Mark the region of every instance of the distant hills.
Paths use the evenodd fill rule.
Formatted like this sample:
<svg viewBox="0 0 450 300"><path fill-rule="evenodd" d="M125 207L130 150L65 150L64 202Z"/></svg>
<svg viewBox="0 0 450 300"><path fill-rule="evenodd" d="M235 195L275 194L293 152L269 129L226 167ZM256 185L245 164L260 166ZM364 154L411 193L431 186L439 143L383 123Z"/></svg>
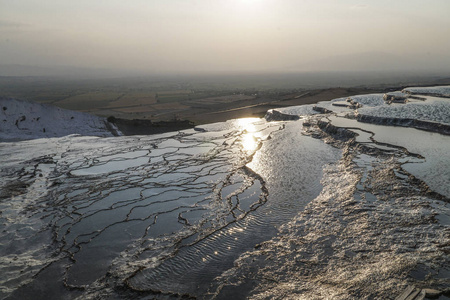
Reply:
<svg viewBox="0 0 450 300"><path fill-rule="evenodd" d="M450 56L438 55L427 53L412 55L398 55L387 52L373 52L357 53L331 56L306 62L294 62L271 71L267 70L263 72L247 72L250 74L256 74L261 73L270 74L314 72L338 72L340 71L351 72L434 72L450 74ZM72 66L38 66L15 64L0 64L0 76L42 76L57 77L80 78L116 78L120 77L156 75L158 76L171 75L199 75L198 70L186 71L175 73L154 72L154 70L129 70L98 68L92 68ZM236 75L243 74L241 72L228 71L223 74ZM211 71L212 74L220 75L222 73L218 70L217 72ZM301 56L299 53L299 61Z"/></svg>
<svg viewBox="0 0 450 300"><path fill-rule="evenodd" d="M31 65L9 64L2 64L0 67L0 76L42 76L55 77L78 78L114 78L120 76L134 75L134 73L129 71L118 70L99 68L87 68L72 66L39 66Z"/></svg>

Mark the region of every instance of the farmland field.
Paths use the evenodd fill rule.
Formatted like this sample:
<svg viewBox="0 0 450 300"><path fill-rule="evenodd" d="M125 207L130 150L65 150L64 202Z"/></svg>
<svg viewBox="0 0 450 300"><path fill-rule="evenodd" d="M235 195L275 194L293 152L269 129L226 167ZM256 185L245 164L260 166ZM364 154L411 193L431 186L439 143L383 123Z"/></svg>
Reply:
<svg viewBox="0 0 450 300"><path fill-rule="evenodd" d="M262 117L270 108L314 103L362 93L383 92L393 87L397 89L404 84L413 85L412 80L423 84L446 83L441 79L406 77L398 81L392 78L390 86L370 76L371 85L365 85L364 76L355 81L355 76L333 75L313 76L305 74L303 75L251 76L237 77L233 76L211 77L150 77L106 79L71 79L43 77L0 77L0 96L33 101L54 105L62 108L86 112L105 117L112 116L125 119L143 119L155 121L188 120L198 124L216 122L239 117ZM322 87L325 81L327 88Z"/></svg>

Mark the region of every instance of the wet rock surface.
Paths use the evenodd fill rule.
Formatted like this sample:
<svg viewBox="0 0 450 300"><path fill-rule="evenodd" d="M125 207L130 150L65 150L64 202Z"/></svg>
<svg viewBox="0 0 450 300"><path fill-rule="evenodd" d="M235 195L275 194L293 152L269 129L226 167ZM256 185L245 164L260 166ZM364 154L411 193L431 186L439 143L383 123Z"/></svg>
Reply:
<svg viewBox="0 0 450 300"><path fill-rule="evenodd" d="M320 195L305 207L303 212L281 227L277 237L266 242L241 256L236 262L234 267L217 279L210 296L217 299L227 299L241 289L247 291L246 296L253 299L360 299L364 298L392 299L401 294L406 287L415 284L419 293L425 297L431 288L439 295L448 294L450 285L449 267L450 263L449 190L441 189L439 194L424 182L407 171L410 164L421 170L418 174L428 182L433 183L432 168L428 164L435 159L429 150L434 147L448 149L450 139L442 134L433 136L444 143L422 144L420 140L431 134L408 128L402 134L390 128L390 138L382 126L362 126L355 120L346 119L345 115L331 116L316 115L308 119L305 133L344 150L340 162L325 167L322 182L324 187ZM412 135L417 139L414 145L404 142L399 136ZM439 163L449 167L449 159L443 158ZM440 176L450 178L445 170ZM448 186L450 182L446 181L439 183Z"/></svg>
<svg viewBox="0 0 450 300"><path fill-rule="evenodd" d="M398 160L406 154L402 149L381 150L377 153L366 154L367 150L351 140L342 143L340 132L331 131L331 135L324 132L320 133L327 141L344 148L344 155L340 162L327 167L322 181L324 188L319 196L307 206L303 212L282 227L278 236L239 258L235 267L218 279L217 287L213 294L216 299L227 299L230 290L255 282L249 297L255 299L267 299L279 297L290 299L359 299L368 297L388 299L401 292L402 288L413 282L422 287L432 286L445 291L450 285L448 274L450 239L448 221L439 221L440 218L448 220L449 206L447 197L430 192L427 186L403 170Z"/></svg>
<svg viewBox="0 0 450 300"><path fill-rule="evenodd" d="M450 135L450 124L441 124L436 122L420 120L413 119L407 118L391 118L376 116L365 115L361 114L357 114L356 119L361 122L373 123L376 124L383 125L398 126L415 128L433 132L442 133L440 134Z"/></svg>
<svg viewBox="0 0 450 300"><path fill-rule="evenodd" d="M268 121L287 121L298 120L300 116L288 114L284 114L277 110L271 109L273 110L270 110L266 113L265 118Z"/></svg>
<svg viewBox="0 0 450 300"><path fill-rule="evenodd" d="M330 147L318 148L323 143L298 135L295 139L300 145L274 160L256 153L262 151L272 158L283 149L284 145L292 141L291 135L301 129L301 124L268 123L259 119L244 119L204 126L197 129L148 137L124 137L108 139L70 136L65 138L1 144L0 150L5 160L2 166L2 232L0 236L2 256L1 273L2 297L14 299L47 299L51 294L58 298L121 297L134 299L138 295L185 295L198 296L206 292L211 280L232 265L239 254L274 236L281 217L289 219L320 192L321 164L338 159L340 152ZM299 183L302 188L291 187L285 190L276 188L284 178L284 186ZM304 164L291 165L294 160ZM295 157L305 155L300 161ZM277 166L284 169L272 171ZM292 175L286 172L290 166ZM279 174L274 179L270 174ZM273 193L269 196L269 186Z"/></svg>
<svg viewBox="0 0 450 300"><path fill-rule="evenodd" d="M286 299L394 299L411 285L420 291L437 291L439 296L447 293L450 286L450 163L447 155L450 138L440 126L435 132L413 129L409 123L394 128L395 122L380 122L376 119L383 109L386 120L408 117L416 122L433 122L443 126L450 123L448 100L440 97L401 104L385 104L382 95L352 96L349 105L339 105L342 99L302 108L285 108L277 111L276 121L269 122L262 119L243 119L201 126L193 129L150 136L104 138L75 136L0 144L1 163L0 176L0 297L8 299L172 299L176 298L261 299L281 298ZM366 124L356 116L363 114L372 118ZM433 95L446 92L445 88L432 89ZM438 116L431 112L438 106Z"/></svg>

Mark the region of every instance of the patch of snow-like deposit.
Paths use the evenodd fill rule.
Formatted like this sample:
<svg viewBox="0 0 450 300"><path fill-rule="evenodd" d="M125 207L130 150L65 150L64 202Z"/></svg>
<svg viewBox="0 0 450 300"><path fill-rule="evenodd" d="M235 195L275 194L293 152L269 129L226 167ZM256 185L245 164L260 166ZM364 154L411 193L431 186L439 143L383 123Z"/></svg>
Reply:
<svg viewBox="0 0 450 300"><path fill-rule="evenodd" d="M91 136L110 137L114 135L121 135L117 128L103 118L84 113L62 109L54 106L27 101L8 98L0 98L0 141L7 141L24 140L40 138L60 137L72 134L79 134L87 136Z"/></svg>
<svg viewBox="0 0 450 300"><path fill-rule="evenodd" d="M446 97L450 97L450 86L436 86L434 87L413 87L405 88L404 91L409 92L413 94L435 95L445 96Z"/></svg>

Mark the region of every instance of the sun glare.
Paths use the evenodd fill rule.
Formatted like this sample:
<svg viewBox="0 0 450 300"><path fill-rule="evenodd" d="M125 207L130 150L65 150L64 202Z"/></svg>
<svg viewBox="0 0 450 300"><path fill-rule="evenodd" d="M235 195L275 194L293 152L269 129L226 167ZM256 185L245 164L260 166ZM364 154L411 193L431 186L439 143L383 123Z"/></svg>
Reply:
<svg viewBox="0 0 450 300"><path fill-rule="evenodd" d="M237 126L244 132L241 138L241 142L242 146L245 151L253 151L257 149L259 143L259 139L258 138L259 134L255 125L254 122L259 121L259 119L257 118L245 118L241 119L237 119Z"/></svg>
<svg viewBox="0 0 450 300"><path fill-rule="evenodd" d="M255 132L256 130L254 123L260 120L261 119L255 118L243 118L237 120L237 127L238 125L239 129L244 130L248 132Z"/></svg>
<svg viewBox="0 0 450 300"><path fill-rule="evenodd" d="M237 12L244 13L247 17L252 16L260 16L266 13L267 11L267 7L266 2L265 4L263 0L238 0L233 2L233 6L237 9Z"/></svg>
<svg viewBox="0 0 450 300"><path fill-rule="evenodd" d="M243 135L242 140L241 142L244 149L244 150L248 151L251 151L256 150L258 145L258 141L256 137L251 133L248 133Z"/></svg>

